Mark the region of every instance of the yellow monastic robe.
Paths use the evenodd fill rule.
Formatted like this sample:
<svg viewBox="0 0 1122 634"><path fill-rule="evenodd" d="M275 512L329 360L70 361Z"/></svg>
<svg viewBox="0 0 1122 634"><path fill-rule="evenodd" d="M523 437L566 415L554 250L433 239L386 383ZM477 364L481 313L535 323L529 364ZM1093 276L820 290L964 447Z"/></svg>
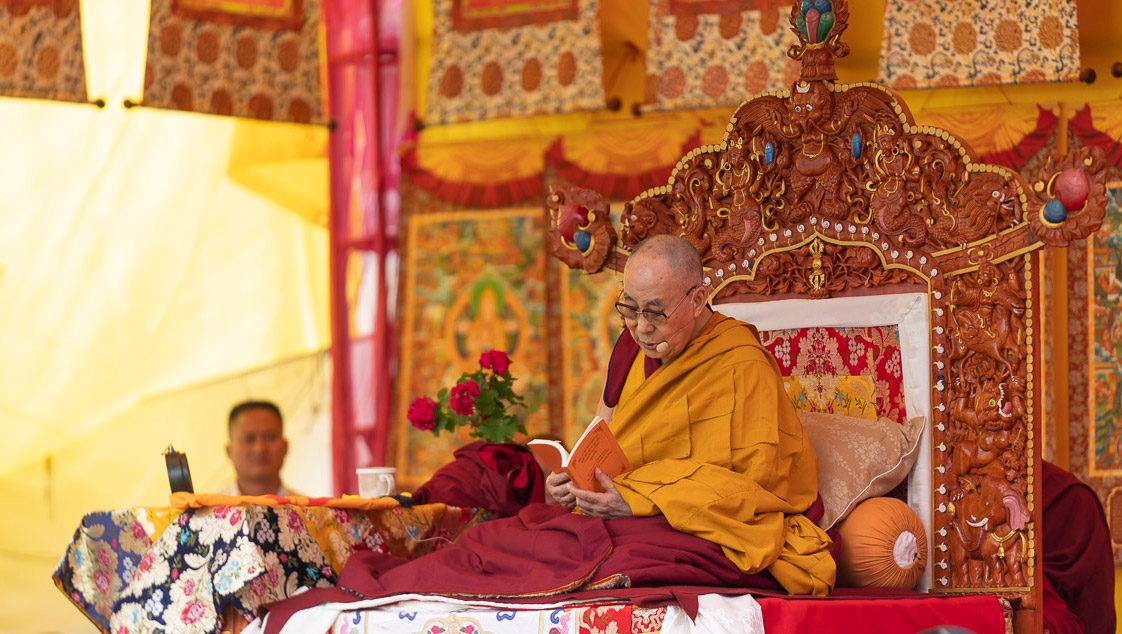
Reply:
<svg viewBox="0 0 1122 634"><path fill-rule="evenodd" d="M817 458L783 387L777 364L759 340L755 328L743 322L715 313L698 336L680 353L643 380L643 354L637 355L638 372L630 372L610 424L634 469L614 479L617 488L636 516L663 515L674 528L719 544L727 557L745 572L754 573L766 569L792 594L826 595L834 585L836 569L829 552L830 540L823 531L803 515L817 497Z"/></svg>

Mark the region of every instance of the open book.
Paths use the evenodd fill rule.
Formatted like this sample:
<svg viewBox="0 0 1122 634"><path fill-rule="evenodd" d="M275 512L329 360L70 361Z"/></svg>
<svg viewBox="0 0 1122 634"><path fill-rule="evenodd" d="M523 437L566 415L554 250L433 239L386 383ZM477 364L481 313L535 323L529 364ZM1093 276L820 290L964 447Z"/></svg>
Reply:
<svg viewBox="0 0 1122 634"><path fill-rule="evenodd" d="M552 440L537 439L529 441L528 446L534 454L551 472L566 472L576 487L585 490L600 492L605 491L595 477L595 470L598 466L602 472L611 478L631 470L631 465L610 429L606 421L597 415L588 426L574 445L571 452L567 452L561 444Z"/></svg>

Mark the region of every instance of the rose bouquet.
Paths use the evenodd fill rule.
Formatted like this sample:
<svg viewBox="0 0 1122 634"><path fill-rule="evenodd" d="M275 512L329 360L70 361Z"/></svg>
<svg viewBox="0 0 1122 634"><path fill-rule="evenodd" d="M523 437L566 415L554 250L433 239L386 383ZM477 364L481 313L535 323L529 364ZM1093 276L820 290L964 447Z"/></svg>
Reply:
<svg viewBox="0 0 1122 634"><path fill-rule="evenodd" d="M471 425L470 436L493 442L509 442L517 432L525 433L526 429L512 410L517 406L524 406L523 398L512 390L514 380L509 371L510 359L504 351L491 350L483 353L479 360L479 369L474 372L462 374L453 387L441 389L434 400L427 397L416 398L409 406L407 417L411 424L418 429L432 431L435 436L446 430L450 432L463 425Z"/></svg>

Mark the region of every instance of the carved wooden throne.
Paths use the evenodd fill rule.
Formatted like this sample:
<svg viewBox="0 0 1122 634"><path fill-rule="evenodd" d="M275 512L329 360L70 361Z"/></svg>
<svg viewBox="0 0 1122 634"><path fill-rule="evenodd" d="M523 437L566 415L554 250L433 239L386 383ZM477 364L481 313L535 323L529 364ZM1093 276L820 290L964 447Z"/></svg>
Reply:
<svg viewBox="0 0 1122 634"><path fill-rule="evenodd" d="M549 196L549 251L569 266L593 273L606 268L621 270L631 249L648 236L667 233L685 236L702 253L713 303L915 292L926 294L929 330L931 487L932 592L980 592L1003 595L1015 604L1017 630L1040 631L1041 579L1040 501L1042 342L1040 258L1044 246L1064 246L1097 230L1106 206L1102 158L1086 151L1053 160L1031 182L1003 167L978 163L971 148L944 130L917 125L904 101L889 88L876 84L836 85L833 58L849 52L840 39L848 18L847 0L833 0L829 19L797 1L789 21L802 41L787 52L802 63L801 77L789 90L764 94L744 102L732 116L721 144L696 148L681 159L667 184L645 192L623 206L620 227L612 227L606 201L594 192L568 186L554 187Z"/></svg>

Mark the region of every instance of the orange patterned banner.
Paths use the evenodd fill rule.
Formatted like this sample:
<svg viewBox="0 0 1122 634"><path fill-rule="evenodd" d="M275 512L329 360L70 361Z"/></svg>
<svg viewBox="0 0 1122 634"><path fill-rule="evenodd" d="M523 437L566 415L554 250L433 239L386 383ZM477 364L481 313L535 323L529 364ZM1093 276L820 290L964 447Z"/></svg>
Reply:
<svg viewBox="0 0 1122 634"><path fill-rule="evenodd" d="M604 106L602 59L597 0L549 0L541 3L517 2L509 0L437 0L434 4L434 33L426 122L438 124L598 109Z"/></svg>
<svg viewBox="0 0 1122 634"><path fill-rule="evenodd" d="M513 26L541 25L547 22L578 19L579 7L577 0L538 0L531 2L524 0L452 0L452 19L453 29L459 32L468 32L496 27L501 28Z"/></svg>
<svg viewBox="0 0 1122 634"><path fill-rule="evenodd" d="M143 106L298 123L324 123L324 117L320 86L318 38L320 0L152 0Z"/></svg>
<svg viewBox="0 0 1122 634"><path fill-rule="evenodd" d="M798 42L788 23L791 2L774 0L747 1L743 0L651 0L647 58L647 79L644 103L653 110L735 105L761 92L786 88L799 76L799 64L786 56L787 49Z"/></svg>
<svg viewBox="0 0 1122 634"><path fill-rule="evenodd" d="M0 0L0 95L5 96L80 102L88 102L85 76L80 13L78 0Z"/></svg>
<svg viewBox="0 0 1122 634"><path fill-rule="evenodd" d="M250 24L263 28L298 30L303 22L302 0L172 0L172 11L173 15L199 20L239 24Z"/></svg>
<svg viewBox="0 0 1122 634"><path fill-rule="evenodd" d="M971 0L949 3L944 0L887 0L878 81L901 89L953 86L968 86L1076 80L1081 70L1075 0Z"/></svg>

